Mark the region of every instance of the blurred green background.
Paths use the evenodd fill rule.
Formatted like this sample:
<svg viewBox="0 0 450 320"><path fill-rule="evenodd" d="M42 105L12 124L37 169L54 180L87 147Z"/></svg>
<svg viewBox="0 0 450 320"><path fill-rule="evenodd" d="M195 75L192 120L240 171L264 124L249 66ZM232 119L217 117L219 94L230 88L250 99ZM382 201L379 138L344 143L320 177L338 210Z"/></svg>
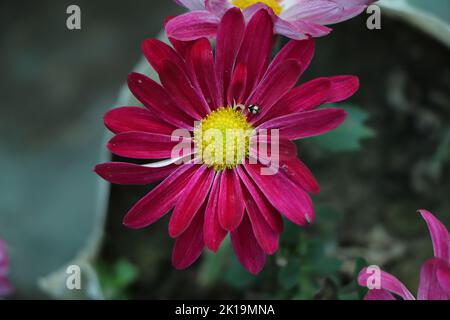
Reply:
<svg viewBox="0 0 450 320"><path fill-rule="evenodd" d="M116 105L127 75L141 59L140 44L143 39L157 36L166 17L183 11L171 1L132 0L128 1L65 1L45 0L22 2L3 0L0 4L1 88L0 133L0 237L5 238L12 261L11 279L17 289L13 298L75 297L86 298L229 298L358 299L363 293L355 284L355 273L364 263L378 264L401 279L413 290L417 288L420 264L433 254L426 226L415 210L424 207L435 213L446 225L450 226L450 71L449 48L418 24L408 24L403 16L383 11L381 30L370 31L365 28L366 15L335 26L333 34L317 40L316 56L301 82L320 76L354 74L360 76L361 88L356 95L340 106L349 110L349 120L338 130L328 135L299 142L299 155L317 176L322 188L321 194L315 199L318 217L316 225L303 231L287 223L280 251L268 260L265 270L256 278L248 275L240 266L226 243L217 255L207 254L189 270L179 272L170 267L172 241L167 234L167 217L148 229L136 231L124 228L121 222L124 213L152 187L108 186L92 173L93 165L109 158L105 145L107 134L103 127L102 114ZM91 272L86 280L90 285L76 297L62 289L65 265L74 262L82 264ZM435 13L449 22L448 0L425 1L410 0L422 12ZM82 13L82 31L69 31L66 27L66 7L71 4L80 5Z"/></svg>

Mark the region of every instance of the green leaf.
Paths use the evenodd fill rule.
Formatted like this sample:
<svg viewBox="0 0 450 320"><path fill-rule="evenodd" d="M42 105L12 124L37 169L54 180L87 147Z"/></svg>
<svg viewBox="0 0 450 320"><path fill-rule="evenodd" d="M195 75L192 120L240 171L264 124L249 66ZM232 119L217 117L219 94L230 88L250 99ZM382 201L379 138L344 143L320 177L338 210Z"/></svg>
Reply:
<svg viewBox="0 0 450 320"><path fill-rule="evenodd" d="M346 121L336 129L328 133L311 139L312 142L322 147L323 149L334 152L355 151L361 149L361 140L374 137L375 135L373 130L365 125L365 123L369 116L367 112L355 106L345 106L341 108L346 110L348 114Z"/></svg>
<svg viewBox="0 0 450 320"><path fill-rule="evenodd" d="M101 285L106 299L126 299L128 295L127 296L127 291L130 285L135 282L138 276L138 271L136 267L132 264L126 260L122 259L113 264L108 264L100 262L97 266L97 271L99 275Z"/></svg>
<svg viewBox="0 0 450 320"><path fill-rule="evenodd" d="M300 259L294 257L289 259L287 265L282 268L281 269L278 275L278 280L281 286L284 290L288 290L292 289L298 284L300 269Z"/></svg>

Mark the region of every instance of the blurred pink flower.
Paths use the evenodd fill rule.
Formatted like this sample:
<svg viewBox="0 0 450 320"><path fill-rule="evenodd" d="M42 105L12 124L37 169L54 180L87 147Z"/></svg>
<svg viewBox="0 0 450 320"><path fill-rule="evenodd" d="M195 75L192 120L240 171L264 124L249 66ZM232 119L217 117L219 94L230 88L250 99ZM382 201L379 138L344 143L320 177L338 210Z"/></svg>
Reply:
<svg viewBox="0 0 450 320"><path fill-rule="evenodd" d="M305 39L309 36L320 37L328 34L332 30L325 26L341 22L357 16L364 11L366 7L377 0L205 0L174 0L191 11L174 18L167 24L166 29L169 36L179 40L189 41L204 37L215 37L220 20L226 11L234 6L242 9L247 22L258 11L263 8L268 9L274 23L274 32L296 40Z"/></svg>
<svg viewBox="0 0 450 320"><path fill-rule="evenodd" d="M249 164L249 147L243 145L240 151L247 156L244 162L234 162L226 166L206 156L197 163L174 164L173 159L142 165L115 162L98 165L95 170L103 178L113 183L145 185L164 180L129 211L124 220L125 225L132 228L144 228L156 222L174 208L169 224L169 235L176 239L172 260L177 269L187 268L197 260L205 247L216 252L229 232L233 247L239 261L252 275L262 271L267 255L273 255L277 250L283 226L282 215L297 225L304 226L314 221L314 209L309 193L319 193L319 185L308 168L297 157L296 145L291 140L319 135L334 129L346 119L346 111L336 108L318 108L321 104L345 100L356 92L359 86L358 78L353 76L322 77L295 87L299 78L309 65L314 53L314 41L310 39L298 41L292 40L270 61L273 43L273 22L266 10L259 10L246 25L241 10L233 7L224 15L220 24L214 53L210 42L205 37L190 43L171 39L176 50L159 40L149 39L143 42L144 54L159 75L162 85L142 74L132 73L129 77L129 88L145 107L121 107L108 112L105 117L105 125L116 134L108 144L110 152L123 157L139 159L166 159L172 157L172 149L179 142L171 140L174 129L183 128L189 133L188 143L193 144L202 156L205 142L200 133L205 129L227 130L232 128L279 130L280 136L279 146L280 166L275 175L261 175L260 171L267 163Z"/></svg>
<svg viewBox="0 0 450 320"><path fill-rule="evenodd" d="M418 210L427 223L431 235L434 251L434 257L426 261L421 268L420 281L417 298L419 300L450 300L450 237L447 229L440 221L427 210ZM364 300L396 300L392 294L396 294L405 300L415 300L415 298L407 288L395 277L381 270L381 288L369 290ZM358 281L361 286L367 286L369 279L373 274L366 268L359 273Z"/></svg>
<svg viewBox="0 0 450 320"><path fill-rule="evenodd" d="M6 246L4 242L0 239L0 298L9 295L12 291L12 287L6 276L8 272L9 268L9 259L7 255Z"/></svg>

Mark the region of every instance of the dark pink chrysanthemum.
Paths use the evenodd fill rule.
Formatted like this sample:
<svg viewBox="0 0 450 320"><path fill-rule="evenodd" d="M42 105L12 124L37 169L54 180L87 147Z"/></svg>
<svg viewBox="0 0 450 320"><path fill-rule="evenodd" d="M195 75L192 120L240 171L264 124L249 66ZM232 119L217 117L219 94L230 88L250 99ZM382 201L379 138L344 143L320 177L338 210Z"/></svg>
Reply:
<svg viewBox="0 0 450 320"><path fill-rule="evenodd" d="M12 291L12 287L10 283L7 278L7 274L9 269L9 259L7 254L6 247L5 243L0 239L0 298L9 295Z"/></svg>
<svg viewBox="0 0 450 320"><path fill-rule="evenodd" d="M283 229L282 216L301 227L314 221L314 210L309 193L319 193L318 183L306 166L298 158L294 140L322 134L335 128L345 120L347 114L340 108L317 109L321 104L341 101L354 94L360 84L355 76L340 76L316 79L295 87L299 78L311 61L314 49L314 40L290 41L270 63L273 40L273 22L266 10L261 10L246 24L241 10L234 8L226 12L219 25L214 55L210 42L204 38L191 42L172 41L176 51L159 40L150 39L143 42L143 53L159 75L161 85L143 74L131 73L128 82L130 90L145 107L123 107L107 112L104 124L117 135L107 145L112 153L126 158L145 159L168 159L159 162L142 165L115 162L98 165L95 170L101 176L112 183L145 185L160 180L164 180L135 205L126 215L123 223L130 228L144 228L154 223L174 208L169 225L169 233L176 241L172 258L174 266L179 269L187 268L197 260L205 247L216 252L229 232L233 247L239 261L252 275L262 271L267 255L273 255L278 249L279 236ZM254 155L261 161L252 164L248 161L223 165L210 157L199 161L177 165L171 153L179 141L173 141L171 133L178 128L194 134L194 138L186 137L185 143L203 151L206 146L200 135L207 128L217 129L220 133L229 128L264 130L279 129L279 162L274 175L260 174L269 164L259 150L254 150L247 144L243 145L247 160ZM190 155L184 152L182 158Z"/></svg>
<svg viewBox="0 0 450 320"><path fill-rule="evenodd" d="M193 40L203 37L213 37L217 32L220 20L228 9L235 7L241 9L247 22L253 15L261 9L267 9L274 23L274 32L296 40L306 39L310 36L315 37L320 37L328 34L332 30L326 26L344 21L357 16L377 0L174 0L191 11L175 18L168 23L166 30L169 36L184 41Z"/></svg>
<svg viewBox="0 0 450 320"><path fill-rule="evenodd" d="M417 299L422 300L450 300L450 236L447 229L436 217L426 210L419 210L421 214L428 226L432 240L434 251L434 258L429 259L423 264L420 275L420 280ZM396 277L381 270L380 275L380 288L369 290L365 298L367 300L395 300L394 294L399 296L405 300L415 300L415 298L407 288ZM374 273L365 268L359 274L358 281L361 286L367 286L368 282Z"/></svg>

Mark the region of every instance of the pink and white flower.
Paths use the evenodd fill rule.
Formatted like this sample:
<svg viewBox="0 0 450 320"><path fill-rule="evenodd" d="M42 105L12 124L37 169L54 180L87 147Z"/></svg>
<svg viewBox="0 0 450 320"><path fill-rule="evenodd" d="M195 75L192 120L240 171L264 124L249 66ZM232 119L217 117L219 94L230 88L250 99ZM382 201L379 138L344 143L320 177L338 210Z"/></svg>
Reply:
<svg viewBox="0 0 450 320"><path fill-rule="evenodd" d="M268 10L274 23L274 32L296 40L306 39L308 36L319 37L326 35L332 30L325 25L335 24L354 17L363 12L365 8L377 0L174 0L191 11L174 18L166 24L166 31L169 37L185 41L193 40L203 37L214 37L217 33L218 26L222 17L228 9L235 7L242 9L246 21L249 21L254 14L263 8Z"/></svg>
<svg viewBox="0 0 450 320"><path fill-rule="evenodd" d="M98 165L94 171L111 183L144 185L164 180L135 205L125 216L124 224L131 228L144 228L156 222L174 208L169 224L169 235L176 240L172 257L173 264L178 269L187 268L197 260L205 247L216 253L226 235L231 234L231 242L239 261L252 275L262 271L267 255L272 255L277 251L283 224L282 215L300 227L314 222L315 216L310 194L319 193L319 185L305 164L298 159L296 145L291 141L322 134L334 129L346 119L345 111L338 108L317 108L325 103L342 101L353 95L359 87L359 80L353 76L342 76L318 78L296 87L298 79L308 66L313 56L314 42L310 39L300 41L292 40L270 61L273 43L273 21L267 10L259 10L246 24L241 9L232 8L224 14L218 26L215 53L206 37L187 42L171 39L176 50L155 38L143 42L144 55L159 75L160 84L142 74L131 73L128 80L130 90L146 108L128 106L112 110L105 115L105 124L115 135L108 144L109 151L119 156L137 159L167 159L162 161L145 165L119 162L112 162ZM222 132L229 129L279 130L279 166L275 175L262 175L260 171L268 165L262 162L252 164L248 162L251 154L249 145L226 144L223 155L242 147L241 154L246 155L246 162L224 163L202 155L205 141L201 134L205 128L216 129ZM172 152L178 141L173 142L171 133L180 128L194 134L186 140L200 151L200 161L177 165ZM252 114L250 106L258 105L258 112Z"/></svg>
<svg viewBox="0 0 450 320"><path fill-rule="evenodd" d="M420 280L417 298L419 300L450 300L450 237L447 228L432 214L426 210L419 210L427 224L430 232L434 250L434 258L429 259L423 264L420 275ZM381 270L380 279L380 288L369 290L364 300L396 300L394 294L405 300L416 300L414 296L396 277ZM374 274L366 268L359 273L358 281L361 286L367 286L369 278Z"/></svg>

